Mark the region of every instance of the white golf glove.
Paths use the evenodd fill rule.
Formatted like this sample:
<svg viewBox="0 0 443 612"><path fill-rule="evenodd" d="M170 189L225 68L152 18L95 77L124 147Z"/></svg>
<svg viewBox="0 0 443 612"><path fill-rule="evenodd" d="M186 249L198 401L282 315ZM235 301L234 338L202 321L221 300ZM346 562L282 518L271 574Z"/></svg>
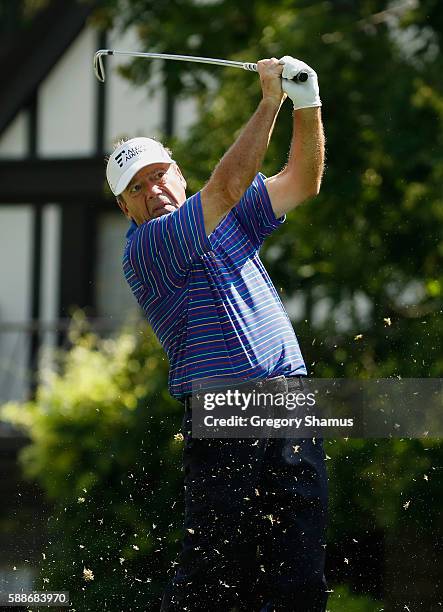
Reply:
<svg viewBox="0 0 443 612"><path fill-rule="evenodd" d="M322 105L319 93L318 81L316 72L308 65L304 62L290 56L283 56L278 63L283 64L282 81L282 89L292 101L294 106L294 110L305 108L318 107ZM289 80L302 71L306 72L309 78L304 82Z"/></svg>

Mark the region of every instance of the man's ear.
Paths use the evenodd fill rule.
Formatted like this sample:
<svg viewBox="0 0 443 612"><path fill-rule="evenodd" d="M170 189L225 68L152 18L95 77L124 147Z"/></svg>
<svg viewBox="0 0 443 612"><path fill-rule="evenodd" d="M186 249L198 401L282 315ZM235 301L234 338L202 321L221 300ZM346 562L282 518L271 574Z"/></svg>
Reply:
<svg viewBox="0 0 443 612"><path fill-rule="evenodd" d="M129 212L126 204L123 197L121 196L117 196L116 200L119 207L122 211L124 215L128 218L130 218Z"/></svg>

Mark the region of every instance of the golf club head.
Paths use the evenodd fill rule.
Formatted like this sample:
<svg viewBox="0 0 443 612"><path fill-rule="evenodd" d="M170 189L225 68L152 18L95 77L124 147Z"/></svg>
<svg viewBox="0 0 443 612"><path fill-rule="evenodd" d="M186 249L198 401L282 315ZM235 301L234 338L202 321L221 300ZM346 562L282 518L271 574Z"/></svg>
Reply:
<svg viewBox="0 0 443 612"><path fill-rule="evenodd" d="M103 83L105 82L105 74L103 60L103 55L108 55L110 51L106 50L100 50L95 53L94 58L94 72L98 80Z"/></svg>

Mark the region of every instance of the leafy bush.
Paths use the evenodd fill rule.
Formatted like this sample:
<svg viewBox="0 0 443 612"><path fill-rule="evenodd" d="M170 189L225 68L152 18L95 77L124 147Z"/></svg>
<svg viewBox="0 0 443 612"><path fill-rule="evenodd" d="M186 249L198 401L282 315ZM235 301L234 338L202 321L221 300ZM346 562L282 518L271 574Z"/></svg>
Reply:
<svg viewBox="0 0 443 612"><path fill-rule="evenodd" d="M20 405L9 404L2 408L2 417L25 431L32 442L22 451L21 460L26 477L39 483L53 504L53 512L49 522L49 542L42 563L38 588L70 591L76 610L159 609L159 600L169 568L176 552L182 518L180 458L182 444L173 437L180 430L182 407L169 396L167 389L167 361L151 331L144 325L136 330L125 330L117 338L103 340L89 332L71 331L72 349L63 356L60 373L48 372L45 382L39 387L35 401Z"/></svg>

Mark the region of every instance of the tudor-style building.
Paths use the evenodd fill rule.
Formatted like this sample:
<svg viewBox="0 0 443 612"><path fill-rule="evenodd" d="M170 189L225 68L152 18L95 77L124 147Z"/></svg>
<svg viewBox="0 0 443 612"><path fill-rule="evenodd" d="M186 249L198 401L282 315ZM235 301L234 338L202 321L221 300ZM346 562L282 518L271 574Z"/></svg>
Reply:
<svg viewBox="0 0 443 612"><path fill-rule="evenodd" d="M117 31L99 32L91 19L95 3L70 0L50 0L25 31L0 38L0 363L0 405L9 400L24 400L32 394L42 356L54 346L62 344L68 318L74 307L85 308L93 327L110 333L138 307L123 278L121 260L128 223L105 188L104 156L121 136L147 135L160 138L164 135L183 135L195 117L195 104L192 100L175 102L161 84L161 62L156 62L151 84L155 86L153 95L147 88L135 88L118 74L117 67L124 62L114 58L108 62L106 84L99 83L93 73L93 55L98 48L139 49L139 44L134 31L120 36ZM13 429L0 422L0 494L3 501L0 517L0 587L31 588L35 566L45 538L45 506L39 488L23 482L17 462L17 452L27 441Z"/></svg>
<svg viewBox="0 0 443 612"><path fill-rule="evenodd" d="M118 74L116 68L126 60L108 59L106 84L99 83L93 74L93 53L100 48L139 49L135 32L119 35L114 31L98 31L91 20L95 4L68 0L52 0L27 31L0 48L0 243L3 249L0 264L0 402L26 398L33 389L40 350L58 343L73 307L83 307L101 329L113 329L137 306L124 281L121 269L121 257L127 222L104 188L104 156L112 147L112 143L122 136L183 134L196 115L193 101L175 103L161 84L160 63L156 62L154 81L160 83L153 94L142 88L135 88Z"/></svg>

